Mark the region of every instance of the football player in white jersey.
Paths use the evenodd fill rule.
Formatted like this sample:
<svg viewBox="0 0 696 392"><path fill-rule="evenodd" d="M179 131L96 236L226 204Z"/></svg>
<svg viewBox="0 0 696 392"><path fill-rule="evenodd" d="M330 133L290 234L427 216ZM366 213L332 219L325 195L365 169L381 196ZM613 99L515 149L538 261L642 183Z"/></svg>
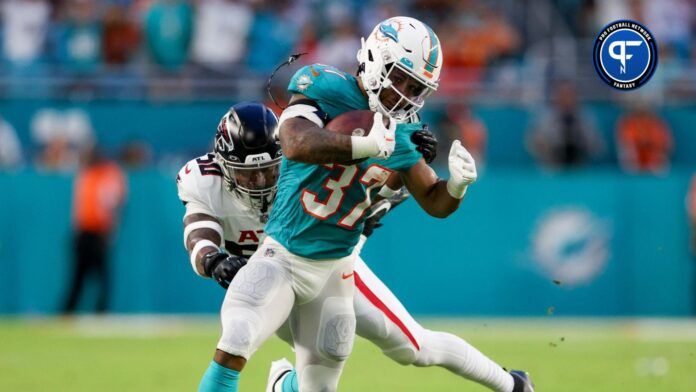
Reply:
<svg viewBox="0 0 696 392"><path fill-rule="evenodd" d="M222 118L217 128L214 151L188 162L180 171L177 177L178 194L187 209L184 218L184 245L189 250L192 267L201 276L214 278L226 288L237 269L246 263L244 258L252 255L264 237L264 227L275 195L281 154L280 145L276 138L277 119L271 110L258 103L240 103L231 108ZM228 253L221 251L223 247Z"/></svg>
<svg viewBox="0 0 696 392"><path fill-rule="evenodd" d="M190 161L182 168L177 177L179 197L186 206L184 221L184 245L189 252L192 269L200 276L212 278L226 288L264 238L264 227L275 196L281 152L280 145L276 139L277 119L269 109L259 103L241 103L234 106L223 116L217 129L214 152ZM523 372L507 372L462 339L449 333L429 330L418 324L386 286L359 257L352 273L356 288L353 301L357 322L356 333L373 342L389 357L402 365L439 366L497 391L532 392L530 383ZM394 176L380 192L381 197L373 206L365 225L361 245L374 228L379 227L379 220L387 211L407 198L408 194L401 186L398 176ZM296 374L287 359L274 362L268 380L267 392L298 391ZM437 141L431 133L426 130L414 133L411 139L428 163L434 160ZM276 333L287 342L293 344L291 327L287 323ZM237 383L232 379L218 379L218 387Z"/></svg>

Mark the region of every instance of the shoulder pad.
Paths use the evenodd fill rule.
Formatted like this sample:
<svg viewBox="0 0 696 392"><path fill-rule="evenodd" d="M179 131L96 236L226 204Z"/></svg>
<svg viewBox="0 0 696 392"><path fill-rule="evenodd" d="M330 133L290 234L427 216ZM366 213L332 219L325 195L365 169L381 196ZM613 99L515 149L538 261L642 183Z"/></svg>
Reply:
<svg viewBox="0 0 696 392"><path fill-rule="evenodd" d="M207 154L189 161L185 164L179 172L177 176L178 197L185 203L192 201L196 201L214 209L211 205L211 196L212 192L218 192L223 183L222 171L217 163L213 160L213 154Z"/></svg>

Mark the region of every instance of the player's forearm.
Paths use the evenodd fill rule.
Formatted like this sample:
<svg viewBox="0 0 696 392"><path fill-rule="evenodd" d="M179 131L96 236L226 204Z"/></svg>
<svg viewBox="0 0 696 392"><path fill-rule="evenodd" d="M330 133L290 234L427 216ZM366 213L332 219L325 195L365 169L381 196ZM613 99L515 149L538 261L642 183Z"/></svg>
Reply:
<svg viewBox="0 0 696 392"><path fill-rule="evenodd" d="M203 259L207 253L220 251L219 247L215 245L214 237L209 230L196 230L191 237L191 246L189 249L189 257L191 258L192 266L197 274L201 276L207 277L203 264Z"/></svg>
<svg viewBox="0 0 696 392"><path fill-rule="evenodd" d="M349 162L352 158L352 150L351 137L327 131L309 121L298 118L293 118L283 122L280 129L280 141L283 152L288 159L299 162L317 164L344 162Z"/></svg>
<svg viewBox="0 0 696 392"><path fill-rule="evenodd" d="M454 212L459 206L461 202L461 198L456 198L448 189L448 181L443 180L438 178L435 172L422 160L413 166L406 172L401 172L401 177L408 190L420 205L422 209L432 216L440 218L445 218Z"/></svg>
<svg viewBox="0 0 696 392"><path fill-rule="evenodd" d="M204 214L190 214L184 220L184 240L186 249L187 249L192 267L197 274L201 276L207 276L202 262L205 255L211 252L219 251L219 246L222 242L222 229L218 221L214 217Z"/></svg>
<svg viewBox="0 0 696 392"><path fill-rule="evenodd" d="M421 207L425 211L430 215L439 218L446 218L459 208L462 200L451 196L447 189L447 182L443 180L440 180L429 188L421 197L416 199Z"/></svg>
<svg viewBox="0 0 696 392"><path fill-rule="evenodd" d="M398 194L403 187L404 187L404 183L399 173L392 173L388 178L386 183L382 187L374 198L372 204L374 205L382 200L391 198ZM404 197L402 201L408 197Z"/></svg>

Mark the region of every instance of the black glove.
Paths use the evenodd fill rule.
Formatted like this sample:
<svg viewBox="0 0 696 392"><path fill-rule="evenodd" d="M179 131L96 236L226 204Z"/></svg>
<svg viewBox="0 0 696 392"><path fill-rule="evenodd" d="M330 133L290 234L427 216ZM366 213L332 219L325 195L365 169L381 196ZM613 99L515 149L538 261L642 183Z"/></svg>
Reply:
<svg viewBox="0 0 696 392"><path fill-rule="evenodd" d="M390 210L391 206L390 202L386 199L378 202L371 206L364 224L363 230L362 234L368 237L372 234L374 230L382 226L383 224L379 222L383 216Z"/></svg>
<svg viewBox="0 0 696 392"><path fill-rule="evenodd" d="M434 134L428 130L428 126L429 125L425 124L422 130L414 132L411 136L411 141L417 146L416 150L421 153L425 161L429 164L433 162L436 157L437 149L438 142Z"/></svg>
<svg viewBox="0 0 696 392"><path fill-rule="evenodd" d="M202 262L205 274L219 283L223 288L227 289L232 280L239 270L247 263L247 258L236 256L214 251L215 252L210 252L205 255Z"/></svg>
<svg viewBox="0 0 696 392"><path fill-rule="evenodd" d="M370 207L367 214L366 220L365 220L362 234L368 237L373 233L373 231L383 225L380 221L386 214L388 212L404 202L411 195L405 187L402 188L392 196L387 199L381 200Z"/></svg>

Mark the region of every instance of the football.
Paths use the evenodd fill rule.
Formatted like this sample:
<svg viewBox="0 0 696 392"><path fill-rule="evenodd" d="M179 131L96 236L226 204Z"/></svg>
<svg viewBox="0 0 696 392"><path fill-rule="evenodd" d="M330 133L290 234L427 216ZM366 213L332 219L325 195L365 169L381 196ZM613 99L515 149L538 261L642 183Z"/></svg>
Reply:
<svg viewBox="0 0 696 392"><path fill-rule="evenodd" d="M337 133L349 136L364 136L368 135L373 124L374 112L367 110L356 110L343 113L332 120L325 126L325 129ZM341 163L350 165L360 163L368 158L358 160L354 160ZM388 126L388 120L385 120L385 126Z"/></svg>
<svg viewBox="0 0 696 392"><path fill-rule="evenodd" d="M327 130L349 136L364 136L368 135L373 123L374 112L367 110L356 110L343 113L330 121L325 127Z"/></svg>

